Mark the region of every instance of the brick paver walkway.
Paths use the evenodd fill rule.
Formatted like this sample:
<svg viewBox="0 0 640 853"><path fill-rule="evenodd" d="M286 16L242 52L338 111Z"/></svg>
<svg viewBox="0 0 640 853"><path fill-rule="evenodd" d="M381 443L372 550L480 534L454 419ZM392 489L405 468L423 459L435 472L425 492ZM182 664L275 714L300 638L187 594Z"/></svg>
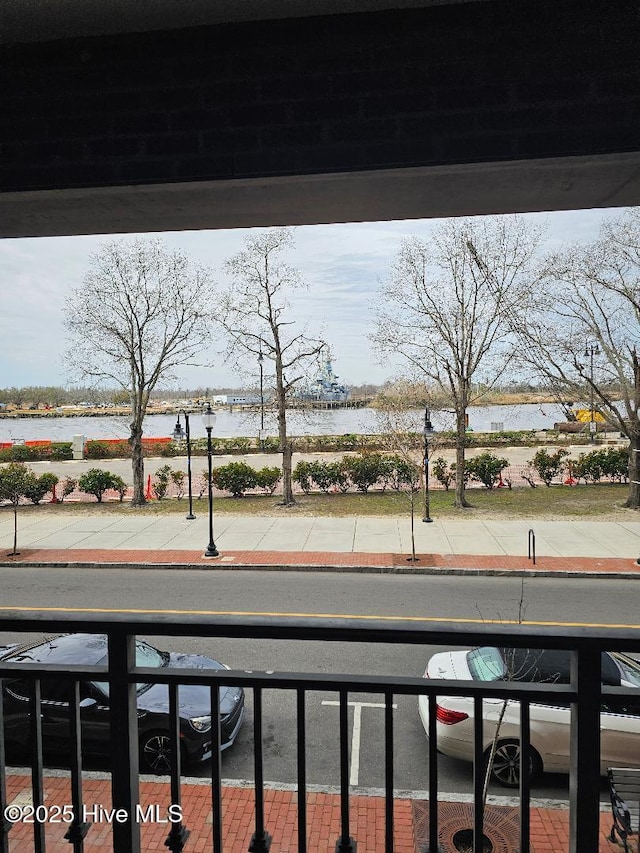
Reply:
<svg viewBox="0 0 640 853"><path fill-rule="evenodd" d="M225 853L243 853L248 850L255 825L253 789L226 785L222 793L222 834ZM289 790L266 789L264 793L265 828L272 836L271 853L294 853L298 850L297 833L297 794ZM195 852L212 850L212 819L211 786L207 783L186 782L182 787L182 821L191 834L184 850ZM308 793L307 798L307 842L310 853L333 851L340 832L340 797L334 793ZM383 797L355 795L350 797L350 834L357 842L358 853L381 853L384 849L385 815ZM109 779L86 778L82 785L87 818L91 825L83 847L88 851L108 851L112 849L112 828L107 815L111 805ZM568 813L565 806L556 809L531 807L531 837L533 853L559 853L568 849ZM67 775L45 775L45 803L50 819L45 828L47 853L68 853L71 844L63 838L69 823L60 822L57 806L62 807L70 803L70 781ZM398 798L394 808L394 853L422 853L424 841L417 833L411 799ZM169 800L169 785L164 781L142 781L141 788L142 815L165 819ZM171 825L153 819L141 823L141 841L143 851L163 851ZM24 806L31 802L31 779L27 774L14 773L7 777L7 803ZM19 821L13 825L8 836L10 853L29 853L34 849L33 824ZM599 853L612 853L618 848L607 839L611 821L609 814L601 812Z"/></svg>
<svg viewBox="0 0 640 853"><path fill-rule="evenodd" d="M293 568L358 569L362 571L417 572L442 570L446 571L506 573L515 572L565 574L615 575L622 574L640 577L640 566L633 560L626 558L588 557L563 557L541 556L536 558L536 563L524 556L500 555L418 554L415 562L405 554L357 552L315 552L311 551L235 550L224 552L217 558L205 558L201 550L167 549L117 549L22 548L17 556L2 556L0 563L7 564L15 562L30 565L113 565L139 567L213 568L220 569L275 567Z"/></svg>

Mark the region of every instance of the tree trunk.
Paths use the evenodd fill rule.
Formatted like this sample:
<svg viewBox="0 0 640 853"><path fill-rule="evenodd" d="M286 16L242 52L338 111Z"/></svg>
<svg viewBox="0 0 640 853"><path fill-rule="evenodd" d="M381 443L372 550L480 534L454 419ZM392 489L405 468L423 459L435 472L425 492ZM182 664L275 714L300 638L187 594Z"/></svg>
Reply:
<svg viewBox="0 0 640 853"><path fill-rule="evenodd" d="M11 555L18 555L17 548L17 527L18 521L17 523L18 511L18 504L14 502L14 530L13 549Z"/></svg>
<svg viewBox="0 0 640 853"><path fill-rule="evenodd" d="M625 506L629 508L638 509L640 505L640 427L638 415L640 404L640 360L634 347L632 354L632 358L634 374L633 409L628 420L629 428L628 436L630 441L629 454L629 494Z"/></svg>
<svg viewBox="0 0 640 853"><path fill-rule="evenodd" d="M144 490L144 462L142 444L142 438L143 432L141 423L135 421L131 423L131 434L129 440L131 449L133 484L133 489L132 506L143 506L146 502Z"/></svg>
<svg viewBox="0 0 640 853"><path fill-rule="evenodd" d="M415 563L416 561L415 536L415 493L413 490L412 486L409 487L412 489L410 497L410 508L411 514L410 518L411 524L411 534L412 562Z"/></svg>
<svg viewBox="0 0 640 853"><path fill-rule="evenodd" d="M285 438L285 442L282 449L283 471L283 499L282 503L285 505L291 505L295 503L292 486L292 464L293 444Z"/></svg>
<svg viewBox="0 0 640 853"><path fill-rule="evenodd" d="M640 507L640 431L633 431L630 433L629 480L629 492L627 500L624 505L628 508L637 509Z"/></svg>
<svg viewBox="0 0 640 853"><path fill-rule="evenodd" d="M455 495L454 506L457 508L464 508L470 506L465 496L465 454L466 432L466 409L462 409L456 412L456 472Z"/></svg>
<svg viewBox="0 0 640 853"><path fill-rule="evenodd" d="M286 395L282 371L281 358L278 354L276 358L276 376L278 403L278 425L280 448L282 455L283 479L283 495L282 504L286 506L294 504L295 500L293 493L292 478L292 461L293 447L287 435L286 410Z"/></svg>

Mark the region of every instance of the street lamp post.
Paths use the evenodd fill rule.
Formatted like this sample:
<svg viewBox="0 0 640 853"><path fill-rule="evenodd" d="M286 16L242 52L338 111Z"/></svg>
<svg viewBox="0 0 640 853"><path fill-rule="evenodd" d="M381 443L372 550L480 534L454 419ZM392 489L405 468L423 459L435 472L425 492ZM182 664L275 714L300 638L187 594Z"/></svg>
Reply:
<svg viewBox="0 0 640 853"><path fill-rule="evenodd" d="M208 479L208 505L209 527L209 542L204 553L204 557L217 557L219 554L214 541L213 530L213 495L212 472L212 449L211 436L212 430L215 424L216 416L212 410L210 402L207 402L207 406L202 416L204 426L207 432Z"/></svg>
<svg viewBox="0 0 640 853"><path fill-rule="evenodd" d="M185 411L181 409L178 414L178 419L173 432L173 437L176 441L186 438L187 452L188 497L189 505L189 511L186 517L187 520L192 520L196 518L193 512L192 479L191 466L191 450L189 414ZM184 414L185 420L186 432L182 428L180 421L180 414Z"/></svg>
<svg viewBox="0 0 640 853"><path fill-rule="evenodd" d="M261 452L264 448L264 400L263 377L263 364L264 358L261 348L258 356L258 360L260 375L260 400L261 422L259 440L260 448Z"/></svg>
<svg viewBox="0 0 640 853"><path fill-rule="evenodd" d="M593 343L586 346L585 355L590 358L590 422L589 426L590 432L590 439L591 443L595 443L595 436L597 427L594 416L594 390L593 385L594 363L594 356L600 353L598 345Z"/></svg>
<svg viewBox="0 0 640 853"><path fill-rule="evenodd" d="M433 520L430 515L429 480L429 440L435 433L430 417L429 407L425 407L425 413L423 433L424 439L424 465L425 487L425 493L424 516L422 521L430 524Z"/></svg>

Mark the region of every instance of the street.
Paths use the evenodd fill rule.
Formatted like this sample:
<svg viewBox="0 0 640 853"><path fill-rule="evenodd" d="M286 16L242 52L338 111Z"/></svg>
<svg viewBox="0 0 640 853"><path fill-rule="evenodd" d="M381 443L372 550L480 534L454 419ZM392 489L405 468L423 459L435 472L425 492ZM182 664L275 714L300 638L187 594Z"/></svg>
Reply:
<svg viewBox="0 0 640 853"><path fill-rule="evenodd" d="M524 620L609 623L634 622L637 618L636 596L630 594L634 581L583 580L498 578L369 575L326 573L209 572L156 570L24 568L2 568L2 606L11 607L117 608L179 611L202 610L312 614L412 616L451 619L517 619L521 597ZM335 645L319 642L149 638L159 646L207 654L236 669L363 674L421 675L435 647L358 645ZM379 696L350 694L351 784L369 788L382 787L384 767L383 715ZM307 698L307 733L308 783L326 786L339 785L338 726L337 694L312 692ZM295 695L287 691L265 691L263 731L266 781L296 783ZM424 790L427 786L428 743L417 713L415 698L396 696L394 716L395 787L404 790ZM253 779L252 704L250 690L247 697L247 717L235 745L223 754L223 775L232 779ZM471 791L471 765L440 756L440 790L461 793ZM567 778L545 775L535 789L535 796L567 797ZM209 775L209 765L189 769L191 775ZM505 789L495 788L496 795L508 793ZM0 642L11 640L5 633Z"/></svg>

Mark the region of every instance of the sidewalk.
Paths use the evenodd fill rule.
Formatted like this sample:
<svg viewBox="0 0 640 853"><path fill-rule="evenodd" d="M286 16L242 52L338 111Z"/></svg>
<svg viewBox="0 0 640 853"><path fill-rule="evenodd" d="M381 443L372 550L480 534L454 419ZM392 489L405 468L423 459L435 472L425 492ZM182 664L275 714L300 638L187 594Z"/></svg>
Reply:
<svg viewBox="0 0 640 853"><path fill-rule="evenodd" d="M216 515L213 534L220 557L203 558L208 541L208 521L205 513L188 522L182 515L141 516L111 513L57 515L44 511L19 518L18 557L7 557L13 542L13 516L8 512L0 514L0 564L58 565L89 564L140 567L242 569L311 569L389 572L528 574L570 575L576 573L607 577L640 575L640 521L594 521L458 520L442 519L426 525L418 518L415 527L416 562L411 561L410 520L396 517L358 517L352 518L240 516ZM535 547L535 562L528 557L530 545Z"/></svg>

